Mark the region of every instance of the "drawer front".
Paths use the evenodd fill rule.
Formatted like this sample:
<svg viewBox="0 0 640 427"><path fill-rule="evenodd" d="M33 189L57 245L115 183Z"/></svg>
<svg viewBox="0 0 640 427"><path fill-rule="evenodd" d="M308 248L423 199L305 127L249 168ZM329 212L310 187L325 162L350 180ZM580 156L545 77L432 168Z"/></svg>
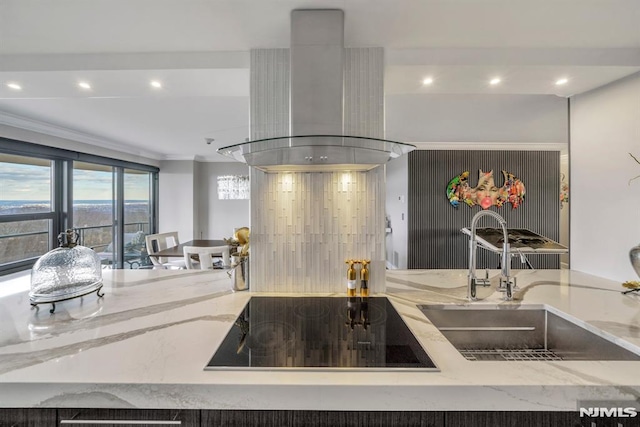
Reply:
<svg viewBox="0 0 640 427"><path fill-rule="evenodd" d="M58 409L58 426L62 427L69 426L89 426L115 427L142 426L155 427L169 426L192 427L199 427L200 421L200 411L196 410L141 409Z"/></svg>

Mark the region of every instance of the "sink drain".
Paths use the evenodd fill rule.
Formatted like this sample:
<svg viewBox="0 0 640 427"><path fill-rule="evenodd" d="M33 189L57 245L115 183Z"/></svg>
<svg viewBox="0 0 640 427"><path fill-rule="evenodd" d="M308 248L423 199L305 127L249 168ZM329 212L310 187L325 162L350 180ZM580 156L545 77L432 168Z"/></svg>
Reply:
<svg viewBox="0 0 640 427"><path fill-rule="evenodd" d="M514 361L562 361L563 359L550 350L540 349L474 349L470 350L458 350L467 360L474 361L489 361L493 360Z"/></svg>

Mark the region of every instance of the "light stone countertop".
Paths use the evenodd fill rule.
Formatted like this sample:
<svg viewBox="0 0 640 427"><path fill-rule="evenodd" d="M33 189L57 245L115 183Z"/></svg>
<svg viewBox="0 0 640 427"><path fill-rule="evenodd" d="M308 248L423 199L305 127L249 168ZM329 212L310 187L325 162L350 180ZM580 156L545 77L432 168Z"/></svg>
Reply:
<svg viewBox="0 0 640 427"><path fill-rule="evenodd" d="M150 270L110 270L104 272L105 296L98 299L95 294L57 304L56 313L50 316L48 304L34 310L28 303L28 275L11 283L18 291L0 298L0 407L99 407L122 408L368 410L576 410L581 400L634 401L640 399L640 362L622 361L496 362L470 362L462 357L416 306L420 304L466 304L466 270L396 270L387 272L387 296L438 367L439 372L314 370L203 370L252 294L230 291L231 282L225 272ZM515 272L520 289L514 302L502 302L500 293L495 291L496 271L490 272L495 286L478 289L479 304L546 304L575 318L588 328L597 328L613 336L622 345L640 352L640 295L621 295L621 284L570 270L524 270Z"/></svg>

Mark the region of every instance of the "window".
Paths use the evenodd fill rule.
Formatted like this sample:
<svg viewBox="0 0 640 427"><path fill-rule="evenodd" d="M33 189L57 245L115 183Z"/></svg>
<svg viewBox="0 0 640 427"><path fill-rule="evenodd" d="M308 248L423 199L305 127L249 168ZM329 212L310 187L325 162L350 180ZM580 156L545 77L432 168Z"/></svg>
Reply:
<svg viewBox="0 0 640 427"><path fill-rule="evenodd" d="M125 245L124 250L124 257L125 267L134 268L152 264L147 254L144 236L150 233L153 216L152 201L152 184L153 176L148 172L130 169L124 169L124 220L125 230L124 241Z"/></svg>
<svg viewBox="0 0 640 427"><path fill-rule="evenodd" d="M52 224L55 215L52 211L52 186L53 164L51 160L32 158L21 156L4 154L0 152L0 268L17 263L35 259L47 252L50 248Z"/></svg>
<svg viewBox="0 0 640 427"><path fill-rule="evenodd" d="M136 268L146 263L143 243L145 235L157 231L156 202L158 168L150 166L7 139L0 137L0 275L30 268L38 257L57 246L57 235L67 228L76 228L80 236L79 243L95 250L103 260L104 266L114 268Z"/></svg>
<svg viewBox="0 0 640 427"><path fill-rule="evenodd" d="M152 177L148 172L125 169L124 174L124 208L125 232L134 233L141 231L148 234L150 229L151 213L151 199Z"/></svg>
<svg viewBox="0 0 640 427"><path fill-rule="evenodd" d="M74 162L73 167L73 227L79 230L79 241L82 245L95 250L99 255L104 265L113 265L117 263L117 257L112 243L115 233L114 209L115 205L114 195L114 177L115 167L82 162Z"/></svg>

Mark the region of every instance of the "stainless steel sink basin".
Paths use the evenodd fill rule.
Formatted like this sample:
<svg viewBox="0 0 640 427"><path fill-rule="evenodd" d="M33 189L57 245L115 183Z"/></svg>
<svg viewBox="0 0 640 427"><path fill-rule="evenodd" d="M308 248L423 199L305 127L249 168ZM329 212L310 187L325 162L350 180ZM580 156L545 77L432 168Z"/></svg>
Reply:
<svg viewBox="0 0 640 427"><path fill-rule="evenodd" d="M640 360L640 355L630 350L634 347L629 344L629 350L613 342L608 334L589 326L585 327L578 324L564 313L543 305L479 305L423 305L419 307L426 316L442 333L460 353L469 360L479 361L490 360L547 360Z"/></svg>

